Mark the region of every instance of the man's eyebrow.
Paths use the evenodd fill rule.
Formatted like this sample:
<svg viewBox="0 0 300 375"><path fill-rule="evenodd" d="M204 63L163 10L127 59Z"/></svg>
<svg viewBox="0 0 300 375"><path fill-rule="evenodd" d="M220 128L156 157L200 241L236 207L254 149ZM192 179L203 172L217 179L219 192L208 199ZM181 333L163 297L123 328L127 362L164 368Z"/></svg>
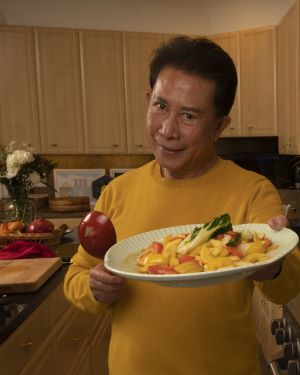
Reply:
<svg viewBox="0 0 300 375"><path fill-rule="evenodd" d="M195 112L201 114L204 112L200 109L195 107L182 107L181 109L185 111Z"/></svg>
<svg viewBox="0 0 300 375"><path fill-rule="evenodd" d="M155 101L159 101L165 104L167 104L167 100L166 100L163 98L159 96L157 96L156 98L155 96Z"/></svg>

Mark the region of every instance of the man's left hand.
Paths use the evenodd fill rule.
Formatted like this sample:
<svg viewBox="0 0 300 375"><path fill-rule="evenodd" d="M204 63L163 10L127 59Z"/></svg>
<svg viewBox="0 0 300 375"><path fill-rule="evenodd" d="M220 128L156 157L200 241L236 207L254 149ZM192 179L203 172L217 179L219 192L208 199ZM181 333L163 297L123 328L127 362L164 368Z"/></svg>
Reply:
<svg viewBox="0 0 300 375"><path fill-rule="evenodd" d="M273 279L277 275L279 275L282 265L282 259L277 262L273 263L254 273L250 276L248 277L255 281L259 281L259 282ZM287 218L283 215L279 215L270 219L268 222L268 224L271 228L275 230L279 230L287 226L288 222Z"/></svg>

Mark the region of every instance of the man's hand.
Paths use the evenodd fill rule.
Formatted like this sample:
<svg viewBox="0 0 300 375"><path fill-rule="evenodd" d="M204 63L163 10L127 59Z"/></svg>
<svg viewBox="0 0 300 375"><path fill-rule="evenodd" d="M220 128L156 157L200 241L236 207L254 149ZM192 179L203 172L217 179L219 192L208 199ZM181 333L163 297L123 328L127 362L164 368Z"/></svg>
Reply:
<svg viewBox="0 0 300 375"><path fill-rule="evenodd" d="M105 269L103 264L99 264L91 270L90 275L90 280L89 285L93 295L95 299L101 302L107 303L111 303L115 302L122 297L125 291L126 287L126 280L110 273Z"/></svg>
<svg viewBox="0 0 300 375"><path fill-rule="evenodd" d="M282 265L282 260L280 260L268 266L267 266L251 275L250 278L255 281L264 281L273 279L278 273L279 275ZM271 228L275 230L279 230L287 226L288 222L287 218L283 215L279 215L270 219L268 222L268 224Z"/></svg>

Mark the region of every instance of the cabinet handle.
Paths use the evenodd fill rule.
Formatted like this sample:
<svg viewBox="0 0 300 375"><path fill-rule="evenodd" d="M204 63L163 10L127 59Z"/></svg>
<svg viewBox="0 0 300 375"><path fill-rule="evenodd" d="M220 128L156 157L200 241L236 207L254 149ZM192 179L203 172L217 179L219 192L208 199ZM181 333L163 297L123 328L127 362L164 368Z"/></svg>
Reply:
<svg viewBox="0 0 300 375"><path fill-rule="evenodd" d="M236 128L234 126L230 126L229 129L232 130Z"/></svg>
<svg viewBox="0 0 300 375"><path fill-rule="evenodd" d="M266 325L262 324L261 323L260 327L263 331L264 330L266 329Z"/></svg>
<svg viewBox="0 0 300 375"><path fill-rule="evenodd" d="M33 342L29 341L21 345L21 348L24 349L25 349L33 345Z"/></svg>
<svg viewBox="0 0 300 375"><path fill-rule="evenodd" d="M140 147L139 148L144 146L142 145L144 144L136 144L136 147Z"/></svg>
<svg viewBox="0 0 300 375"><path fill-rule="evenodd" d="M253 126L247 126L247 130L248 128L249 130L253 129Z"/></svg>
<svg viewBox="0 0 300 375"><path fill-rule="evenodd" d="M55 143L53 144L49 144L50 147L57 147L59 145Z"/></svg>
<svg viewBox="0 0 300 375"><path fill-rule="evenodd" d="M75 336L77 337L74 337L72 341L75 343L79 341L80 341L81 337L79 336Z"/></svg>
<svg viewBox="0 0 300 375"><path fill-rule="evenodd" d="M264 305L266 304L266 301L265 300L261 300L261 304Z"/></svg>
<svg viewBox="0 0 300 375"><path fill-rule="evenodd" d="M115 148L119 146L118 144L112 144L111 146Z"/></svg>

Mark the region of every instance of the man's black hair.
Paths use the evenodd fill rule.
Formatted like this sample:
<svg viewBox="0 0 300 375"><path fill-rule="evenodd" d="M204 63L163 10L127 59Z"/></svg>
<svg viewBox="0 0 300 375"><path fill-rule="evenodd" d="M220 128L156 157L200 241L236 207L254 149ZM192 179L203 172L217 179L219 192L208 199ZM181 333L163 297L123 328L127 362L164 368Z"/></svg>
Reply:
<svg viewBox="0 0 300 375"><path fill-rule="evenodd" d="M154 51L150 64L150 86L152 90L161 70L167 66L176 68L188 73L197 75L203 78L215 82L215 86L214 105L218 116L223 116L229 113L234 101L237 84L237 75L235 66L231 58L222 48L212 41L206 38L192 38L183 36L173 38Z"/></svg>

